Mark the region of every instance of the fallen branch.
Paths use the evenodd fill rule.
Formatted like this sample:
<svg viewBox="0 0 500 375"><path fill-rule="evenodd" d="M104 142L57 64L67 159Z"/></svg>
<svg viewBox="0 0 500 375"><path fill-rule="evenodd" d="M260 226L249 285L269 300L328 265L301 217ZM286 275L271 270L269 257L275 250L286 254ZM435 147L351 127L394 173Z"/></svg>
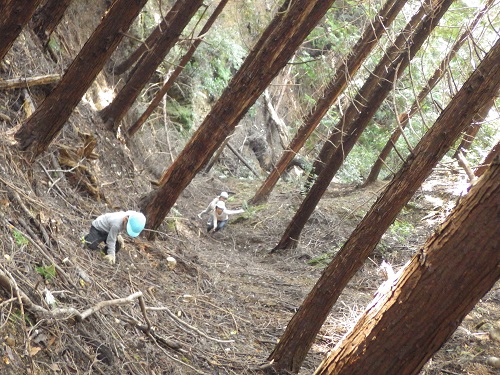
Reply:
<svg viewBox="0 0 500 375"><path fill-rule="evenodd" d="M227 146L243 163L257 178L260 178L259 174L255 170L244 158L235 148L228 143L227 142Z"/></svg>
<svg viewBox="0 0 500 375"><path fill-rule="evenodd" d="M75 318L79 323L98 311L105 307L122 305L131 303L138 298L142 298L143 293L139 291L130 295L127 297L104 301L99 302L94 306L82 312L72 307L49 310L35 303L22 291L18 288L14 281L10 279L6 273L0 270L0 286L20 300L25 309L38 316L50 319L68 319Z"/></svg>
<svg viewBox="0 0 500 375"><path fill-rule="evenodd" d="M34 86L53 84L59 81L62 75L58 74L50 74L48 75L39 76L24 78L18 78L6 80L0 80L0 90L14 89L18 88L22 88Z"/></svg>
<svg viewBox="0 0 500 375"><path fill-rule="evenodd" d="M188 328L192 330L206 338L213 341L221 343L231 343L236 341L234 340L222 340L214 338L213 338L209 336L203 332L192 326L180 319L172 312L166 307L146 307L146 310L155 311L166 311L171 318Z"/></svg>
<svg viewBox="0 0 500 375"><path fill-rule="evenodd" d="M166 346L174 350L178 351L182 351L182 345L177 341L170 340L166 338L161 336L157 333L155 329L146 325L140 323L134 318L121 316L120 319L125 322L132 325L144 333L149 337Z"/></svg>
<svg viewBox="0 0 500 375"><path fill-rule="evenodd" d="M467 175L471 184L474 184L477 179L474 173L470 167L462 151L458 150L456 154L456 158L458 162L459 165L463 168Z"/></svg>
<svg viewBox="0 0 500 375"><path fill-rule="evenodd" d="M89 284L91 284L93 282L91 277L80 267L76 264L72 262L69 258L64 258L62 261L65 265L70 267L74 267L79 277L85 282Z"/></svg>

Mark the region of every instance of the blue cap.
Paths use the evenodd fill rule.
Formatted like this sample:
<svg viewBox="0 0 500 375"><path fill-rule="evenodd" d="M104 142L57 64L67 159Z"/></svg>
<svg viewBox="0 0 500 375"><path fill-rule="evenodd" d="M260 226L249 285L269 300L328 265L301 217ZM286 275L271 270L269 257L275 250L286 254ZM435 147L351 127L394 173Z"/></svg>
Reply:
<svg viewBox="0 0 500 375"><path fill-rule="evenodd" d="M129 216L126 229L127 230L127 234L131 237L137 237L141 232L144 228L146 223L146 218L143 214L139 212L131 211L129 215Z"/></svg>

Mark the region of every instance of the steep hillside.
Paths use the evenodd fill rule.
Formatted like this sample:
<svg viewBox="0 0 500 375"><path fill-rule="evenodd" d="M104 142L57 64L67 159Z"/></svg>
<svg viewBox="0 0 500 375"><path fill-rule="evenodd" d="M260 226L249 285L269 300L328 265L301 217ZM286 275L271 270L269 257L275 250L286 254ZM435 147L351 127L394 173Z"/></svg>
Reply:
<svg viewBox="0 0 500 375"><path fill-rule="evenodd" d="M207 236L204 221L196 216L222 189L231 193L229 208L238 208L251 198L261 181L228 175L226 168L216 167L207 175L199 175L184 192L158 232L155 241L128 238L115 266L106 264L101 253L83 248L81 241L93 218L104 212L138 208L140 199L156 187L153 183L175 155L162 134L146 133L129 145L105 129L98 115L100 94L112 90L114 83L102 73L57 139L43 156L31 164L17 148L12 135L23 121L51 88L42 86L0 92L0 253L0 374L257 374L289 321L321 273L322 268L341 246L386 183L380 182L366 188L348 185L333 184L313 215L296 250L270 254L301 200L301 179L278 183L269 202L232 218L225 231ZM458 200L457 188L465 181L465 175L453 162L442 163L391 228L371 258L347 287L321 331L300 373L311 374L328 352L356 320L384 280L378 269L383 258L397 269L401 268ZM487 357L498 354L498 344L489 334L500 320L500 290L498 286L484 298L421 374L495 374L494 368L486 364ZM73 5L59 33L60 60L54 63L29 30L25 30L2 65L1 79L61 73L97 21L102 8L93 3ZM170 268L166 259L170 256L177 260L176 268ZM47 290L55 297L55 303L48 302ZM24 297L16 298L10 290L14 290Z"/></svg>

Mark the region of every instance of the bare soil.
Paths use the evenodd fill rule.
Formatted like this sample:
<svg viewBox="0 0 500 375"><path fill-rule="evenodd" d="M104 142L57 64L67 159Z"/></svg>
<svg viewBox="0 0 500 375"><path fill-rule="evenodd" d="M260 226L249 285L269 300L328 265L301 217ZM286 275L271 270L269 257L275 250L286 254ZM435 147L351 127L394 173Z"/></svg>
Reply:
<svg viewBox="0 0 500 375"><path fill-rule="evenodd" d="M9 129L2 128L5 135L0 156L1 247L0 269L12 283L34 303L51 311L73 307L81 313L106 301L126 297L141 291L147 311L143 312L137 300L118 305L104 306L79 323L68 314L56 318L35 316L4 288L0 292L1 372L7 374L85 373L124 374L258 374L258 367L264 364L290 319L320 275L322 269L346 239L385 185L383 181L366 188L333 184L306 226L298 249L270 253L302 199L299 182L279 183L267 204L249 208L246 213L232 217L224 230L213 235L206 234L205 221L196 216L222 189L230 192L229 208L239 208L251 197L260 182L210 175L197 177L183 193L160 229L155 241L128 238L115 266L104 263L101 253L83 249L80 240L94 217L103 212L121 209L134 209L142 195L152 190L145 167L132 158L126 146L102 130L96 134L98 159L80 161L98 181L100 199L89 194L55 163L57 152L56 146L35 163L29 164L10 142ZM301 370L301 374L310 374L356 320L384 280L379 270L381 259L388 260L397 271L413 254L456 202L457 197L453 191L465 177L452 164L440 166L405 209L361 271L354 277L331 312ZM498 326L500 315L500 289L496 286L474 309L449 341L426 366L421 374L495 374L495 370L486 364L487 357L498 354L498 344L490 338L490 332ZM44 289L50 290L58 302L51 310L45 299ZM63 142L78 145L77 133L67 132ZM177 260L176 269L169 270L166 260L169 255ZM77 270L83 269L93 281L83 281ZM52 277L45 272L53 264L59 267ZM152 334L140 329L149 322L153 328ZM63 262L64 258L71 259L71 266Z"/></svg>

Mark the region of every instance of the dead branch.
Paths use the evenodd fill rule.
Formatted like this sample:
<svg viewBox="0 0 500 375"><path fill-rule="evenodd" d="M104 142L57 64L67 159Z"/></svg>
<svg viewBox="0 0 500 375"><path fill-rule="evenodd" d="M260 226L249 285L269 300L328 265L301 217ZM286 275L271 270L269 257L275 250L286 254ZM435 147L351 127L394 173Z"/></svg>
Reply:
<svg viewBox="0 0 500 375"><path fill-rule="evenodd" d="M127 297L104 301L99 302L95 305L82 312L72 307L60 308L49 310L33 302L24 292L20 290L12 279L4 271L0 270L0 286L13 295L18 298L25 309L41 317L49 319L69 319L74 318L80 322L84 320L93 314L105 307L122 305L132 303L135 299L142 298L143 295L141 291L132 294Z"/></svg>
<svg viewBox="0 0 500 375"><path fill-rule="evenodd" d="M64 258L62 262L66 265L70 267L74 267L77 272L78 276L84 281L89 284L90 284L93 282L91 277L81 268L77 265L72 262L69 258Z"/></svg>
<svg viewBox="0 0 500 375"><path fill-rule="evenodd" d="M59 81L62 75L58 74L49 74L47 75L39 76L24 78L18 78L6 80L0 80L0 90L14 89L19 88L29 87L43 85L53 84Z"/></svg>
<svg viewBox="0 0 500 375"><path fill-rule="evenodd" d="M52 249L52 245L48 234L43 226L32 214L30 210L25 206L20 197L18 193L14 190L7 186L8 194L11 199L15 200L27 217L34 223L37 228L42 234L46 246L50 249ZM26 229L30 228L26 224Z"/></svg>
<svg viewBox="0 0 500 375"><path fill-rule="evenodd" d="M0 114L0 120L3 121L8 122L8 123L12 122L12 120L8 115L1 113Z"/></svg>
<svg viewBox="0 0 500 375"><path fill-rule="evenodd" d="M468 177L471 184L474 184L477 179L474 173L470 167L462 151L458 150L456 154L456 156L458 163L465 171Z"/></svg>
<svg viewBox="0 0 500 375"><path fill-rule="evenodd" d="M143 296L143 293L139 291L139 292L134 293L127 297L112 300L102 301L98 303L94 306L86 310L78 316L76 316L77 320L83 320L98 311L105 307L122 305L131 303L134 300Z"/></svg>
<svg viewBox="0 0 500 375"><path fill-rule="evenodd" d="M166 307L147 307L146 310L155 311L166 311L170 317L184 326L192 330L206 338L213 341L221 343L231 343L236 341L234 340L222 340L210 337L203 332L192 326L180 319L172 312Z"/></svg>
<svg viewBox="0 0 500 375"><path fill-rule="evenodd" d="M260 178L259 174L255 171L255 170L243 157L234 147L229 144L231 143L227 143L227 147L236 155L251 172L258 178Z"/></svg>
<svg viewBox="0 0 500 375"><path fill-rule="evenodd" d="M266 107L276 128L279 135L280 142L283 149L287 148L288 141L285 129L286 127L284 120L280 117L272 104L269 92L268 90L264 90L264 100L266 104Z"/></svg>
<svg viewBox="0 0 500 375"><path fill-rule="evenodd" d="M72 283L67 275L61 267L57 265L53 258L48 255L45 251L32 237L36 238L37 237L33 234L31 237L22 231L15 227L5 219L2 217L0 217L0 221L2 221L6 227L12 228L17 230L34 246L38 249L38 250L44 257L47 261L54 265L55 268L64 281L65 281L76 289L76 286ZM22 224L25 229L30 229L27 225L23 220L18 218L19 222Z"/></svg>
<svg viewBox="0 0 500 375"><path fill-rule="evenodd" d="M173 341L159 335L153 328L146 325L142 324L135 319L130 317L121 317L120 319L125 322L132 325L147 335L151 338L164 345L174 350L181 351L181 344L177 341Z"/></svg>

